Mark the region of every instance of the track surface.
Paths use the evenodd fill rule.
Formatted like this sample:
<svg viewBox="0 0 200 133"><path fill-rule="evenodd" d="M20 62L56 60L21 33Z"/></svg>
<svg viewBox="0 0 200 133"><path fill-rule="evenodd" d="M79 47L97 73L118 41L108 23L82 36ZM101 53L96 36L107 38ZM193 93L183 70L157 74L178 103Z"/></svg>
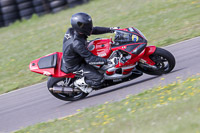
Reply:
<svg viewBox="0 0 200 133"><path fill-rule="evenodd" d="M41 83L31 86L15 91L6 94L0 95L0 133L4 133L14 131L27 126L57 118L63 117L68 115L76 113L76 109L82 109L87 107L94 106L101 104L107 101L116 101L120 100L124 98L130 94L136 94L153 87L158 85L159 83L164 85L172 82L177 80L176 77L182 77L183 79L200 72L200 36L192 39L182 42L165 47L165 49L169 50L175 56L177 64L172 72L166 75L161 76L157 77L154 76L144 75L134 80L97 91L92 93L86 98L82 100L74 102L67 102L59 100L53 97L48 91L46 87L46 82ZM161 78L165 78L165 80L160 80Z"/></svg>

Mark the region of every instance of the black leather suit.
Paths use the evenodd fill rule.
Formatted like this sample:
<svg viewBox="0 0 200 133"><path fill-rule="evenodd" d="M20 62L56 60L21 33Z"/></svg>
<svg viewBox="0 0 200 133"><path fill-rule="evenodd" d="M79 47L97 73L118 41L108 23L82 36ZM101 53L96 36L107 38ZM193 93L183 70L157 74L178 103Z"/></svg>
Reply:
<svg viewBox="0 0 200 133"><path fill-rule="evenodd" d="M87 36L77 33L73 28L69 28L65 35L63 42L63 61L66 68L69 72L80 71L82 70L83 72L83 76L85 77L85 81L88 85L93 86L98 86L100 85L103 78L103 75L101 74L92 66L90 65L102 65L107 64L107 60L105 59L94 55L86 48ZM111 28L99 27L94 27L92 31L92 34L100 34L109 33L113 32L109 29Z"/></svg>

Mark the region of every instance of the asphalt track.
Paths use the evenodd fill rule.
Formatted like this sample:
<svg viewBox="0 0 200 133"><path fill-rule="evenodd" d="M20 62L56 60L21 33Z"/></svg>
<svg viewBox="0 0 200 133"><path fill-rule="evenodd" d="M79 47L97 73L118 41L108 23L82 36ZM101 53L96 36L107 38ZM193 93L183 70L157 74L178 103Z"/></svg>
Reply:
<svg viewBox="0 0 200 133"><path fill-rule="evenodd" d="M171 73L157 77L155 76L144 75L134 80L103 89L92 93L86 98L82 100L74 102L67 102L59 100L53 97L48 91L46 87L46 82L41 83L20 89L6 94L0 95L0 133L5 133L17 130L21 128L26 127L33 124L46 121L57 118L63 117L77 112L77 109L82 109L88 107L95 106L99 104L105 103L107 101L116 101L120 100L124 98L130 94L136 94L151 88L160 84L165 85L177 80L177 77L181 77L183 79L200 72L200 36L192 39L181 42L165 47L164 48L170 51L175 56L176 60L176 65L174 69Z"/></svg>

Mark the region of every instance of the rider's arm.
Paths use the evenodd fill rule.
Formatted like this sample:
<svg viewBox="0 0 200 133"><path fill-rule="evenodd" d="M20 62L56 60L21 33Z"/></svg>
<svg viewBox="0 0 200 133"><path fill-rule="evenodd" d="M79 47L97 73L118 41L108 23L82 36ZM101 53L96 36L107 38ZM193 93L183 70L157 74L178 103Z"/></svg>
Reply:
<svg viewBox="0 0 200 133"><path fill-rule="evenodd" d="M113 32L112 28L104 27L93 27L92 34L95 35L107 33L113 33Z"/></svg>
<svg viewBox="0 0 200 133"><path fill-rule="evenodd" d="M74 51L78 54L85 59L86 62L91 65L102 65L107 64L107 60L103 58L93 55L90 51L88 51L84 44L85 43L80 42L82 41L76 40L74 42Z"/></svg>

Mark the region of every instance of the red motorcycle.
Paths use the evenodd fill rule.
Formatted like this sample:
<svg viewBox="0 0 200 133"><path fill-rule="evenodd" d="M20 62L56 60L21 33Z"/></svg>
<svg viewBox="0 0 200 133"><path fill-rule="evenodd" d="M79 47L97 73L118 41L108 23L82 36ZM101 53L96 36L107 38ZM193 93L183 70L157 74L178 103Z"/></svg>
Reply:
<svg viewBox="0 0 200 133"><path fill-rule="evenodd" d="M175 59L173 55L168 51L164 49L153 46L147 46L147 40L140 30L133 27L128 28L115 30L115 37L113 42L111 37L111 39L103 39L101 38L90 41L87 45L88 50L92 52L94 55L99 56L103 58L108 58L117 60L116 65L110 68L106 68L98 65L94 66L98 71L104 75L105 83L104 81L105 87L109 86L126 81L131 80L140 76L144 73L152 75L159 75L169 73L174 68L175 64ZM73 101L81 99L87 96L90 93L85 93L78 88L73 85L74 81L83 77L83 72L79 71L71 73L67 72L62 62L62 52L56 52L35 60L30 63L29 67L31 71L37 73L42 74L49 77L47 84L48 89L52 95L59 99L67 101Z"/></svg>

